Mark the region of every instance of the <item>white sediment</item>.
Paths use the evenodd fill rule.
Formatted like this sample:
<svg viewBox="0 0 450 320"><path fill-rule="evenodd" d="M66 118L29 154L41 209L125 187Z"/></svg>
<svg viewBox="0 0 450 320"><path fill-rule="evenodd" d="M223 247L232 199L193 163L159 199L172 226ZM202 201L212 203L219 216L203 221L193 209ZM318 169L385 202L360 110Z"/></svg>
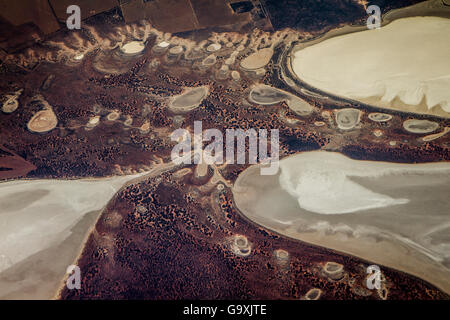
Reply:
<svg viewBox="0 0 450 320"><path fill-rule="evenodd" d="M448 199L450 180L450 162L416 164L406 164L353 160L338 153L322 151L313 151L290 156L280 161L280 172L278 176L261 176L259 166L251 166L240 174L232 189L236 206L246 217L259 224L284 235L314 244L349 253L378 264L387 266L411 273L433 283L445 291L450 293L450 203Z"/></svg>
<svg viewBox="0 0 450 320"><path fill-rule="evenodd" d="M207 48L207 51L210 52L215 52L221 49L221 45L217 43L212 43L214 44L210 44Z"/></svg>
<svg viewBox="0 0 450 320"><path fill-rule="evenodd" d="M298 115L303 116L311 114L315 110L312 106L305 101L300 98L282 90L263 84L259 84L252 88L249 94L249 98L250 102L257 104L264 105L271 105L286 101L288 106L294 113Z"/></svg>
<svg viewBox="0 0 450 320"><path fill-rule="evenodd" d="M329 153L324 153L321 161L313 160L318 155L313 152L306 154L302 154L302 157L290 157L280 162L281 173L279 180L281 187L297 200L300 207L306 210L321 214L342 214L407 203L409 199L395 199L385 195L374 192L350 180L351 177L372 177L381 176L398 171L403 171L407 169L401 165L391 165L356 161L347 159L339 154ZM413 165L409 170L416 170Z"/></svg>
<svg viewBox="0 0 450 320"><path fill-rule="evenodd" d="M136 54L142 52L145 48L145 44L139 41L132 41L127 43L121 47L121 51L126 54Z"/></svg>
<svg viewBox="0 0 450 320"><path fill-rule="evenodd" d="M344 97L359 100L382 107L422 113L430 113L450 117L450 19L434 17L414 17L396 20L378 30L370 30L348 34L330 39L294 52L292 67L298 77L309 84L321 90Z"/></svg>

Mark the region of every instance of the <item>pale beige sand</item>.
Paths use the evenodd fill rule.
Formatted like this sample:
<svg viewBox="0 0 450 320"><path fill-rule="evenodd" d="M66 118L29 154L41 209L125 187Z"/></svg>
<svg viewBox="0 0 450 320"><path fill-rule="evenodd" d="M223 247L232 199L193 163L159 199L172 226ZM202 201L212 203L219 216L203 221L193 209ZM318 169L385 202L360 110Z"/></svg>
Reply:
<svg viewBox="0 0 450 320"><path fill-rule="evenodd" d="M67 267L73 263L87 236L89 231L97 219L101 211L93 211L84 215L77 224L71 228L67 238L61 241L28 257L20 262L0 273L0 299L4 300L31 299L51 299L55 294L59 288L64 277Z"/></svg>
<svg viewBox="0 0 450 320"><path fill-rule="evenodd" d="M450 127L445 127L443 131L439 133L428 135L422 138L422 140L428 142L428 141L432 141L440 138L444 136L449 132L450 132Z"/></svg>
<svg viewBox="0 0 450 320"><path fill-rule="evenodd" d="M169 104L169 108L174 112L178 112L182 113L191 111L197 108L200 104L207 96L209 92L208 87L204 86L203 87L191 88L181 95L175 96L172 98Z"/></svg>
<svg viewBox="0 0 450 320"><path fill-rule="evenodd" d="M239 81L241 78L240 73L238 71L234 70L231 73L231 78L235 81Z"/></svg>
<svg viewBox="0 0 450 320"><path fill-rule="evenodd" d="M379 113L370 113L368 116L369 119L375 122L387 122L391 120L392 120L393 116L389 114Z"/></svg>
<svg viewBox="0 0 450 320"><path fill-rule="evenodd" d="M416 164L396 164L392 163L352 160L340 154L322 151L296 154L280 161L281 173L275 176L261 176L259 166L251 166L240 175L233 186L233 194L236 205L245 216L256 223L286 236L354 255L381 265L388 266L415 275L432 283L450 294L450 201L448 197L450 190L450 163Z"/></svg>
<svg viewBox="0 0 450 320"><path fill-rule="evenodd" d="M249 96L249 100L255 104L268 105L272 105L288 99L288 94L276 88L266 85L257 85L250 91Z"/></svg>
<svg viewBox="0 0 450 320"><path fill-rule="evenodd" d="M139 41L132 41L127 43L121 47L121 51L126 54L136 54L142 52L145 48L145 44Z"/></svg>
<svg viewBox="0 0 450 320"><path fill-rule="evenodd" d="M182 46L178 45L179 46L175 46L169 49L169 53L173 55L178 55L182 53L183 53L184 49Z"/></svg>
<svg viewBox="0 0 450 320"><path fill-rule="evenodd" d="M28 129L33 132L40 133L44 133L50 131L54 129L58 123L58 120L55 114L51 108L43 110L42 110L36 113L30 120L27 125Z"/></svg>
<svg viewBox="0 0 450 320"><path fill-rule="evenodd" d="M274 53L273 49L271 48L265 48L260 50L259 50L242 60L240 65L243 69L248 70L256 70L262 68L267 65L270 61Z"/></svg>
<svg viewBox="0 0 450 320"><path fill-rule="evenodd" d="M213 65L217 62L217 60L216 56L212 54L212 55L207 56L202 62L202 65L205 67L209 67Z"/></svg>
<svg viewBox="0 0 450 320"><path fill-rule="evenodd" d="M3 104L2 107L2 111L7 114L12 113L17 110L18 106L19 108L19 103L18 99L21 94L23 90L19 90L16 94L12 95L6 95L6 100Z"/></svg>
<svg viewBox="0 0 450 320"><path fill-rule="evenodd" d="M314 288L312 289L311 289L305 294L304 299L307 300L319 300L320 296L321 296L322 292L320 289Z"/></svg>
<svg viewBox="0 0 450 320"><path fill-rule="evenodd" d="M158 46L162 48L166 48L170 46L170 43L165 41L163 41L159 43Z"/></svg>
<svg viewBox="0 0 450 320"><path fill-rule="evenodd" d="M209 166L205 163L201 163L196 166L195 173L197 177L205 177L207 175Z"/></svg>
<svg viewBox="0 0 450 320"><path fill-rule="evenodd" d="M2 106L2 111L5 113L11 113L15 111L19 107L19 103L18 102L17 97L13 96L9 98L8 99Z"/></svg>
<svg viewBox="0 0 450 320"><path fill-rule="evenodd" d="M410 120L406 120L403 124L404 129L409 132L419 134L430 133L438 129L440 125L436 122L427 120L413 119L408 119Z"/></svg>
<svg viewBox="0 0 450 320"><path fill-rule="evenodd" d="M350 130L354 128L359 124L361 116L361 114L360 110L352 108L345 108L336 112L336 122L340 130Z"/></svg>
<svg viewBox="0 0 450 320"><path fill-rule="evenodd" d="M450 64L448 60L450 53L450 31L450 19L435 17L413 17L394 21L378 30L367 30L335 37L293 52L292 68L298 77L316 88L334 94L372 104L380 107L450 117Z"/></svg>
<svg viewBox="0 0 450 320"><path fill-rule="evenodd" d="M115 121L116 120L120 117L120 113L118 111L114 111L110 113L107 116L107 120L111 121Z"/></svg>
<svg viewBox="0 0 450 320"><path fill-rule="evenodd" d="M75 56L74 57L73 59L77 61L79 61L83 60L84 56L84 54L79 54Z"/></svg>
<svg viewBox="0 0 450 320"><path fill-rule="evenodd" d="M52 180L16 181L0 183L0 299L49 299L54 296L66 272L67 267L73 263L79 253L88 232L97 218L99 213L108 202L125 183L139 176L139 175L98 179L66 181Z"/></svg>
<svg viewBox="0 0 450 320"><path fill-rule="evenodd" d="M210 44L207 48L207 51L210 52L215 52L221 49L221 45L217 43L212 43L214 44Z"/></svg>

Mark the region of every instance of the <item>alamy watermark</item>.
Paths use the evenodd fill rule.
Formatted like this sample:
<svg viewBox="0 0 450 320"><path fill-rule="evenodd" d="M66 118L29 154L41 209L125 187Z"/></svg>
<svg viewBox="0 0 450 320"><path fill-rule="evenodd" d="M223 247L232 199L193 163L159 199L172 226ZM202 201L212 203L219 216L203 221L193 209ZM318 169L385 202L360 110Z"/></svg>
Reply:
<svg viewBox="0 0 450 320"><path fill-rule="evenodd" d="M207 129L202 131L202 121L194 121L194 135L185 129L177 129L171 135L171 140L177 142L171 153L171 158L174 163L179 164L200 164L204 163L209 165L216 164L246 164L248 158L248 164L262 164L261 169L261 175L274 175L278 172L279 166L279 129L273 129L269 130L263 129L249 129L245 131L241 129L226 129L225 138L221 131L217 129ZM270 130L270 157L268 152L269 141L268 140ZM209 144L204 147L204 142L210 142ZM246 146L248 140L248 153Z"/></svg>
<svg viewBox="0 0 450 320"><path fill-rule="evenodd" d="M371 5L367 7L366 11L369 16L366 23L367 24L367 28L371 30L381 28L381 10L379 6L375 5Z"/></svg>

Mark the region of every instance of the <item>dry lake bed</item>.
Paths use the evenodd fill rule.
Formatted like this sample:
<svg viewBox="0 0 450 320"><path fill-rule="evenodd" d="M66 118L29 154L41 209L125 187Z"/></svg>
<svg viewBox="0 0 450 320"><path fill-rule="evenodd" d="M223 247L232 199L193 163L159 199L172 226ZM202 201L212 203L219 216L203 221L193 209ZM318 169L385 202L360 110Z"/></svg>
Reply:
<svg viewBox="0 0 450 320"><path fill-rule="evenodd" d="M322 151L314 151L291 156L280 161L280 172L273 176L261 176L259 166L251 166L240 174L233 187L234 200L237 206L246 217L256 223L284 235L303 241L347 253L418 276L432 283L448 293L450 289L450 203L448 199L450 192L450 163L403 164L353 160L338 153Z"/></svg>

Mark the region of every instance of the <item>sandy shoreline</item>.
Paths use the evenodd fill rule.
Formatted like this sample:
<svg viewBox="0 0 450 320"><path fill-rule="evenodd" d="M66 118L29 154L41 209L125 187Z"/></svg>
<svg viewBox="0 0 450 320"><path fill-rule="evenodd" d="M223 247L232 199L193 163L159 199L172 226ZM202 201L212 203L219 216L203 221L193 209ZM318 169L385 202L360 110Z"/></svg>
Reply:
<svg viewBox="0 0 450 320"><path fill-rule="evenodd" d="M333 189L338 188L337 197L341 197L345 192L345 183L339 183L317 188L311 186L310 199L314 197L314 189L318 194L319 206L305 209L280 184L280 176L260 176L258 166L253 166L244 171L237 179L233 188L234 201L242 214L255 223L289 237L349 254L414 275L431 283L448 293L450 292L450 239L447 235L450 228L450 203L448 199L450 176L450 163L443 163L411 165L351 160L339 154L318 151L300 154L287 158L291 165L302 171L303 165L302 161L320 163L322 167L329 168L333 167L337 172L348 166L355 168L355 177L350 177L350 181L363 189L350 191L351 197L345 198L343 210L346 213L326 212L317 213L313 211L327 210L331 208L320 204L327 201L339 203L339 198L333 199ZM373 197L373 193L396 200L408 199L402 203L383 202L383 198ZM363 208L366 203L357 203L362 199L376 203L372 208ZM345 210L352 198L357 200L353 210ZM381 176L370 173L381 169L385 171ZM333 161L325 161L328 155L332 155ZM318 172L317 177L327 175ZM284 158L281 162L282 173L283 167ZM322 179L321 185L328 183ZM366 178L364 172L368 172Z"/></svg>
<svg viewBox="0 0 450 320"><path fill-rule="evenodd" d="M450 36L443 30L450 29L450 19L434 17L414 17L393 21L379 30L367 30L331 38L303 49L294 49L292 55L292 69L299 78L312 86L329 93L375 105L379 107L429 114L450 118L450 96L447 89L450 85L450 66L447 62L450 55Z"/></svg>

